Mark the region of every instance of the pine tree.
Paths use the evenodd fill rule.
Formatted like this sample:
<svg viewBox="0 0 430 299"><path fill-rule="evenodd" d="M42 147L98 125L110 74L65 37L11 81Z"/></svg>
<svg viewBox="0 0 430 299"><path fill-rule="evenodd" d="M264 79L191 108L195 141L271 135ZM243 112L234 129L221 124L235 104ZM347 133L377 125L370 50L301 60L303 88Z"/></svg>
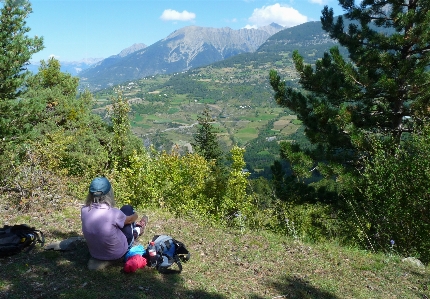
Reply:
<svg viewBox="0 0 430 299"><path fill-rule="evenodd" d="M28 1L22 0L3 0L0 18L0 101L14 99L19 95L22 90L20 88L28 74L25 67L29 62L32 55L43 49L43 38L35 36L33 39L26 35L31 29L25 26L26 24L25 20L32 11L31 5Z"/></svg>
<svg viewBox="0 0 430 299"><path fill-rule="evenodd" d="M338 0L346 14L335 19L332 10L326 6L322 12L321 20L323 29L349 51L349 58L342 57L337 48L333 48L312 66L303 64L303 59L296 50L293 55L295 66L300 78L299 83L306 91L299 91L287 86L273 70L270 74L270 79L278 104L289 108L295 112L306 128L305 132L310 141L317 146L311 156L316 160L336 163L342 170L346 166L357 166L357 161L367 153L371 145L369 141L373 138L387 139L395 143L400 143L405 133L413 133L429 120L430 82L429 68L430 58L430 0L411 0L407 1L391 0L384 1L374 0L366 0L356 5L354 0ZM288 150L294 151L290 146L285 155L289 157Z"/></svg>
<svg viewBox="0 0 430 299"><path fill-rule="evenodd" d="M17 130L15 130L17 117L20 115L20 102L16 100L23 90L23 85L29 74L25 67L33 54L43 49L43 39L40 37L29 38L26 34L31 30L25 26L25 19L32 11L29 1L13 0L5 0L0 2L0 102L0 139L4 141L6 137L16 138ZM0 153L3 145L0 141Z"/></svg>
<svg viewBox="0 0 430 299"><path fill-rule="evenodd" d="M194 136L194 142L192 145L195 151L202 156L208 161L215 161L217 165L220 163L220 159L222 155L222 152L219 145L215 128L212 124L214 120L210 113L210 109L206 106L201 116L198 116L198 122L199 124L197 133Z"/></svg>

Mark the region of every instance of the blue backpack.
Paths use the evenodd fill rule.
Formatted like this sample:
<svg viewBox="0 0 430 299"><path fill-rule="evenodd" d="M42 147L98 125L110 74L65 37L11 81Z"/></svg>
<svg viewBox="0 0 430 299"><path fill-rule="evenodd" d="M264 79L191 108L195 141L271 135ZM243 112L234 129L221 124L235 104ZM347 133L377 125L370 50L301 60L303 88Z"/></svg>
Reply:
<svg viewBox="0 0 430 299"><path fill-rule="evenodd" d="M180 273L182 270L182 266L181 262L187 262L190 258L190 254L183 243L174 239L170 236L166 235L155 235L152 240L154 243L156 251L156 257L153 262L150 261L151 265L157 269L161 273L173 273L175 272ZM177 264L179 270L175 270L171 269L171 265ZM146 251L146 254L148 254L149 246ZM150 260L149 255L148 258Z"/></svg>

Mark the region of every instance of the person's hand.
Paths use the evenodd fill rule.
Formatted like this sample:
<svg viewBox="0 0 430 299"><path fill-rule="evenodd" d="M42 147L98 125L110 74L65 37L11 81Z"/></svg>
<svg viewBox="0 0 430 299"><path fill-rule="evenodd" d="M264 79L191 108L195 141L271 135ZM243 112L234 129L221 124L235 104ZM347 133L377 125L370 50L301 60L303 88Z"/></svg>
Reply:
<svg viewBox="0 0 430 299"><path fill-rule="evenodd" d="M131 224L135 222L138 218L138 214L136 213L133 214L129 216L126 216L126 218L124 224L125 225Z"/></svg>

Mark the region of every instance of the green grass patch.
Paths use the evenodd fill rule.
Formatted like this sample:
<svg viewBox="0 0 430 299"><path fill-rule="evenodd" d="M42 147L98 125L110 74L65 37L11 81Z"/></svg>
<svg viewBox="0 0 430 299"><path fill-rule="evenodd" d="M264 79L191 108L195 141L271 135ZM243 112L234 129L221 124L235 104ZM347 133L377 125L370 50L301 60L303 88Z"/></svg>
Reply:
<svg viewBox="0 0 430 299"><path fill-rule="evenodd" d="M144 119L142 115L135 115L132 121L136 122L139 123L137 122L142 122Z"/></svg>
<svg viewBox="0 0 430 299"><path fill-rule="evenodd" d="M169 114L174 114L180 111L180 109L176 107L170 107L167 112Z"/></svg>
<svg viewBox="0 0 430 299"><path fill-rule="evenodd" d="M295 119L291 121L292 124L297 125L302 125L302 121L297 119Z"/></svg>
<svg viewBox="0 0 430 299"><path fill-rule="evenodd" d="M153 209L146 211L138 211L139 216L146 212L150 220L144 235L139 238L138 243L145 245L155 234L168 234L185 243L191 254L191 260L183 265L183 272L178 275L162 275L148 266L131 274L122 273L123 262L118 262L102 271L88 271L87 264L90 255L84 242L71 251L60 252L46 251L38 245L29 254L21 253L5 259L0 259L0 298L125 298L201 298L224 299L255 298L325 298L329 299L352 298L356 299L381 298L425 298L429 296L430 272L425 268L418 268L403 262L398 258L345 247L329 242L313 244L262 230L254 231L229 229L216 224L193 218L174 218L172 214L160 209ZM47 211L37 210L28 212L0 210L0 217L10 223L25 223L43 230L48 243L81 234L79 207L76 202L70 202L65 211L51 210Z"/></svg>
<svg viewBox="0 0 430 299"><path fill-rule="evenodd" d="M169 123L172 121L168 119L164 119L160 118L158 119L153 121L154 124L164 124Z"/></svg>
<svg viewBox="0 0 430 299"><path fill-rule="evenodd" d="M252 121L266 121L270 120L274 118L274 116L270 114L260 114L256 116L249 116L242 118L244 119Z"/></svg>
<svg viewBox="0 0 430 299"><path fill-rule="evenodd" d="M254 128L250 127L246 127L248 128L245 128L238 130L237 134L248 134L255 135L259 132Z"/></svg>

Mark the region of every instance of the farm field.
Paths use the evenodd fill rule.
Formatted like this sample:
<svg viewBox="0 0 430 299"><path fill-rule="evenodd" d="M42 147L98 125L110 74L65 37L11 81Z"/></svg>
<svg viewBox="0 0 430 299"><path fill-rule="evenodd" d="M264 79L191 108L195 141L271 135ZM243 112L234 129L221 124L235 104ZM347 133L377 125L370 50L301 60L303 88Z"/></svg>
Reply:
<svg viewBox="0 0 430 299"><path fill-rule="evenodd" d="M146 146L152 144L158 150L170 151L174 149L183 153L192 150L191 144L196 130L197 120L205 108L209 109L213 120L212 124L218 135L221 148L226 152L234 145L243 147L252 152L246 157L251 157L258 154L260 162L259 168L269 168L275 159L279 159L279 142L283 140L294 140L294 135L301 126L301 122L288 111L277 104L274 99L272 90L268 80L269 69L273 67L279 68L281 74L288 75L289 79L294 73L288 59L273 64L268 64L259 66L235 64L229 67L221 66L217 67L213 65L171 75L156 75L94 93L95 100L94 111L99 114L105 116L112 99L120 92L131 106L130 121L134 134L140 138ZM253 169L252 159L248 158L247 167ZM261 162L261 145L264 152L265 161ZM259 143L258 150L254 152L254 143ZM267 147L260 143L268 143Z"/></svg>

